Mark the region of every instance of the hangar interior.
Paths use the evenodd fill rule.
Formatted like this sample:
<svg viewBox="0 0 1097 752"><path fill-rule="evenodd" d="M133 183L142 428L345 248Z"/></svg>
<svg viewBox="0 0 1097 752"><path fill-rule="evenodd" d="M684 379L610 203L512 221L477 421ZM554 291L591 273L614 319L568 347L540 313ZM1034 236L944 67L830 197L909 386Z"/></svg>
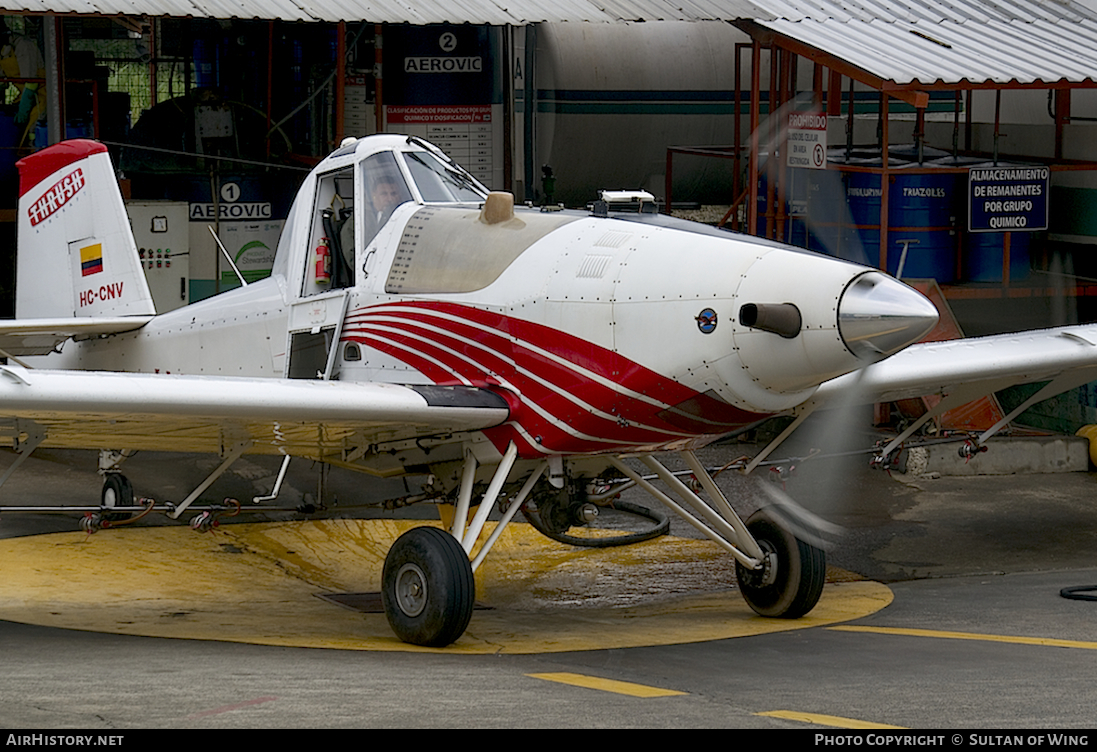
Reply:
<svg viewBox="0 0 1097 752"><path fill-rule="evenodd" d="M1006 6L963 0L947 7L920 1L883 9L875 4L732 0L685 8L668 3L617 3L612 10L579 0L549 11L536 4L477 1L441 11L349 2L336 10L244 1L231 19L217 3L100 3L96 15L66 0L38 4L0 2L10 37L0 129L0 312L13 316L16 161L31 150L67 137L94 137L107 144L119 171L158 307L166 310L237 285L207 229L212 224L248 279L268 274L282 223L303 174L346 137L385 131L419 135L438 144L491 188L513 191L519 200L583 206L602 188L646 188L668 202L723 205L727 222L746 231L885 268L936 281L968 335L1097 319L1097 172L1097 96L1097 11L1088 0L1018 1ZM1046 227L1005 232L970 228L971 168L979 165L1047 168ZM792 113L824 114L822 168L790 167L788 135L813 129L787 126ZM1057 400L1037 422L1059 429L1097 420L1097 390L1085 387ZM153 233L152 215L168 217L169 232ZM27 69L27 45L37 47L39 67ZM35 92L40 108L26 113L27 90Z"/></svg>

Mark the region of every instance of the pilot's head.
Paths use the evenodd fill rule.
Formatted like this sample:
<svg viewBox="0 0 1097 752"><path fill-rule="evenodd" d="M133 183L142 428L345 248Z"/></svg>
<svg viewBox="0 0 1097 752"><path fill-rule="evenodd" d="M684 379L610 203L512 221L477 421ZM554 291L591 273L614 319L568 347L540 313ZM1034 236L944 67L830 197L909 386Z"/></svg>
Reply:
<svg viewBox="0 0 1097 752"><path fill-rule="evenodd" d="M375 210L383 214L387 215L401 203L405 200L404 191L395 176L387 174L380 174L373 183L370 196L371 202Z"/></svg>

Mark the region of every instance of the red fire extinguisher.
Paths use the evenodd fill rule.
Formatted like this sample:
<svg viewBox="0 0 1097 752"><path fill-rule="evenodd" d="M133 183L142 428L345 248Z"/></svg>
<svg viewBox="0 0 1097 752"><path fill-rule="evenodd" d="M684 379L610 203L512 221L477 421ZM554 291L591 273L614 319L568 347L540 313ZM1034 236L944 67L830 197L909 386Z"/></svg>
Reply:
<svg viewBox="0 0 1097 752"><path fill-rule="evenodd" d="M318 245L315 250L315 281L318 283L326 283L331 281L331 255L328 238L322 237Z"/></svg>

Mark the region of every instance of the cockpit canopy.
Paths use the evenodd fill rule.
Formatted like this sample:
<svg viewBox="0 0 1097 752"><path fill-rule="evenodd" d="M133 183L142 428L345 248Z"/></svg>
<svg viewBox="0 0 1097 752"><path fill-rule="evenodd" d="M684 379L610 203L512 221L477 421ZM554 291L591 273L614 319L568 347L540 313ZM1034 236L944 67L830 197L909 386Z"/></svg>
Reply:
<svg viewBox="0 0 1097 752"><path fill-rule="evenodd" d="M354 285L361 266L356 257L367 253L371 244L397 208L409 202L425 206L479 206L488 195L488 189L436 147L417 137L381 134L360 139L348 139L316 168L304 185L284 230L275 271L286 256L282 251L283 243L298 232L308 232L305 247L316 251L302 266L306 268L300 290L305 296ZM300 205L311 193L312 207ZM293 226L302 221L308 224L308 230Z"/></svg>
<svg viewBox="0 0 1097 752"><path fill-rule="evenodd" d="M415 136L377 135L353 141L349 139L325 161L341 161L340 156L354 154L362 166L362 175L368 188L376 180L394 180L401 184L403 201L411 200L421 204L470 204L483 202L489 190L435 146ZM324 167L323 162L318 171Z"/></svg>

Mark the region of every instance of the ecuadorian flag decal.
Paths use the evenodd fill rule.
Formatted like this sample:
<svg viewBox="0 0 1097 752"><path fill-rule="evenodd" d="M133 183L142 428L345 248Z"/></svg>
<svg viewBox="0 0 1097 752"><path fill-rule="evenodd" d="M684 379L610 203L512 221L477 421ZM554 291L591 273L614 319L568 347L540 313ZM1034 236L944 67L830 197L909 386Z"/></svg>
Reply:
<svg viewBox="0 0 1097 752"><path fill-rule="evenodd" d="M82 276L87 276L103 271L102 244L94 244L80 249L81 269Z"/></svg>

